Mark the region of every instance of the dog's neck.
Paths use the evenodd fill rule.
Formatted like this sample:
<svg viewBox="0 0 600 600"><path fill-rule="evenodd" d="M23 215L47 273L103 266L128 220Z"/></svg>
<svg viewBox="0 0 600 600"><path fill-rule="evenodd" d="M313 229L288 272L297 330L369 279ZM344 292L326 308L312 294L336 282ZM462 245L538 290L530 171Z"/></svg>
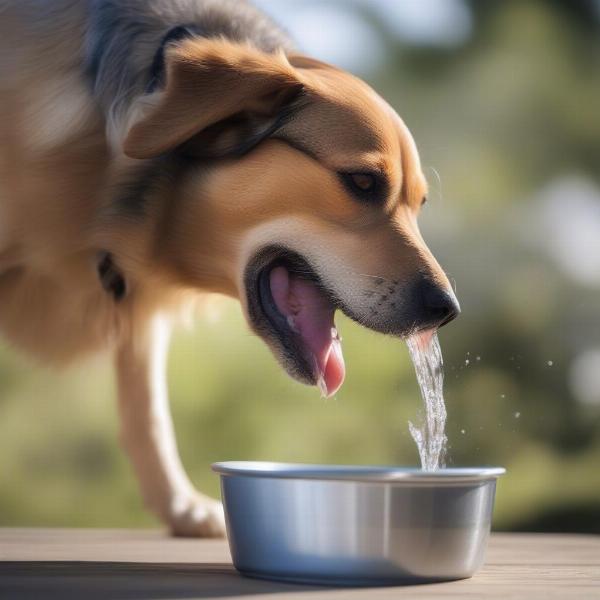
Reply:
<svg viewBox="0 0 600 600"><path fill-rule="evenodd" d="M237 292L233 283L235 275L230 258L232 241L219 230L204 182L207 169L200 164L180 160L176 157L164 157L160 159L143 161L123 160L108 188L112 192L107 196L93 241L97 254L96 270L104 288L117 302L140 287L160 282L161 286L176 289L186 288L235 296Z"/></svg>

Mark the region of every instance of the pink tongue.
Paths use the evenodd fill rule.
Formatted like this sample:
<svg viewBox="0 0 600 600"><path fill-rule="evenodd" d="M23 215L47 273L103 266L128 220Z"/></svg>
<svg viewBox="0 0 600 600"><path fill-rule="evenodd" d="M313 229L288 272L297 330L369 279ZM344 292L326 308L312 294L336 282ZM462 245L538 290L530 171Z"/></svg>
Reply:
<svg viewBox="0 0 600 600"><path fill-rule="evenodd" d="M273 269L270 275L271 292L278 310L286 317L291 328L298 333L303 342L308 355L312 357L317 372L319 388L324 396L331 396L339 389L343 382L345 374L345 366L340 343L334 323L334 309L324 294L314 283L289 274L286 268L280 266Z"/></svg>

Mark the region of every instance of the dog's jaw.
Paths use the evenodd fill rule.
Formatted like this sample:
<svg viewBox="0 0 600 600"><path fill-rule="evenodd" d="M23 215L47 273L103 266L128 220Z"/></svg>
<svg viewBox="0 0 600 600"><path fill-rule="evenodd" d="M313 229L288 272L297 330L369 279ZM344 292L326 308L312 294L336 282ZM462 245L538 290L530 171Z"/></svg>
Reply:
<svg viewBox="0 0 600 600"><path fill-rule="evenodd" d="M267 246L254 253L245 269L244 282L247 317L250 325L271 349L289 375L301 382L319 387L323 396L330 396L336 392L343 382L345 371L340 339L335 328L334 315L337 305L333 295L329 293L310 264L299 254L280 246Z"/></svg>

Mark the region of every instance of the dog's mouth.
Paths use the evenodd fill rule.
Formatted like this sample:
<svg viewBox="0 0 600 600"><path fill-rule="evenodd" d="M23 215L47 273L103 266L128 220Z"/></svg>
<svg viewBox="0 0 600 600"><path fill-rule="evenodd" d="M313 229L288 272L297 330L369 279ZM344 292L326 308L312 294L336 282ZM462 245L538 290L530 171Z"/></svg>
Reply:
<svg viewBox="0 0 600 600"><path fill-rule="evenodd" d="M259 253L248 265L245 275L249 317L254 328L274 350L290 375L302 382L318 386L324 396L332 396L344 382L345 368L340 339L335 325L334 316L338 304L333 293L327 288L307 260L298 254L285 249L271 248Z"/></svg>

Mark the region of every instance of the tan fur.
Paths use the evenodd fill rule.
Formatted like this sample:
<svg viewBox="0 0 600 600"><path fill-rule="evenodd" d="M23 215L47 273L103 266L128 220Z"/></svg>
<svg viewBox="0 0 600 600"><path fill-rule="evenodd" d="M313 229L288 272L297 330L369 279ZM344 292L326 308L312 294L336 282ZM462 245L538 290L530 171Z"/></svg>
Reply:
<svg viewBox="0 0 600 600"><path fill-rule="evenodd" d="M161 314L173 310L189 290L221 293L239 298L244 306L243 271L250 256L264 244L281 242L310 259L328 285L366 319L372 302L363 293L373 277L405 281L423 269L446 289L448 281L420 236L415 219L426 188L414 143L403 121L367 85L348 74L305 57L266 54L252 47L223 40L190 40L169 51L166 89L138 99L121 122L105 123L88 90L80 69L81 14L57 25L53 44L33 37L20 42L10 33L20 26L18 11L6 10L0 30L0 53L11 56L0 65L0 331L12 344L45 362L60 363L106 348L115 352L124 444L130 454L149 506L179 534L215 535L224 533L219 505L194 491L179 461L168 412L164 368L168 335ZM189 169L182 180L160 185L149 193L144 219L129 219L114 213L114 190L144 160L170 150L194 134L242 109L267 118L299 87L313 100L285 130L285 134L316 149L313 158L278 139L264 141L247 155ZM391 185L388 201L379 211L351 199L334 171L375 169L385 172ZM96 270L99 251L112 252L128 283L127 296L118 303L101 287Z"/></svg>
<svg viewBox="0 0 600 600"><path fill-rule="evenodd" d="M124 153L135 158L147 158L158 155L176 146L208 126L241 111L252 110L259 112L269 112L269 95L298 83L294 70L282 53L267 57L264 53L248 45L233 45L228 40L189 40L175 51L169 53L167 76L169 84L165 92L159 92L139 100L134 109L133 124L123 145ZM239 72L245 73L240 79Z"/></svg>

